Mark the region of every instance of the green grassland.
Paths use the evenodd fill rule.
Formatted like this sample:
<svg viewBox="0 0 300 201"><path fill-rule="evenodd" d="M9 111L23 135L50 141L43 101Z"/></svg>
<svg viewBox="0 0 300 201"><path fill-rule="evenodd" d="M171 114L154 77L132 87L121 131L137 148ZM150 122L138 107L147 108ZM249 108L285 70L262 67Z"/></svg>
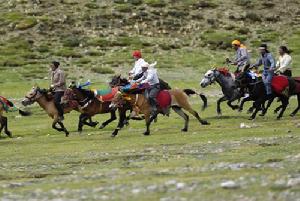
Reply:
<svg viewBox="0 0 300 201"><path fill-rule="evenodd" d="M66 115L65 125L71 132L70 137L66 138L63 133L59 133L51 129L51 120L36 104L28 108L34 113L29 117L20 117L16 112L8 113L9 125L14 137L11 139L2 134L0 140L0 200L160 200L255 201L300 200L300 126L299 115L293 118L288 116L296 106L296 99L292 98L289 106L282 120L278 121L272 111L280 103L274 103L266 117L259 117L254 121L248 121L249 114L232 111L223 103L223 114L220 118L216 113L216 99L222 95L217 84L201 90L198 84L206 71L213 67L224 66L225 57L233 57L234 53L230 46L231 39L240 38L251 52L253 63L257 56L257 46L262 42L267 42L276 57L278 45L286 44L292 49L294 75L300 75L300 21L300 2L296 0L285 1L251 0L189 0L183 1L161 0L59 0L36 0L32 1L20 0L0 1L0 95L8 97L21 107L20 101L34 84L45 88L49 86L48 71L51 60L59 60L67 74L68 83L74 80L84 82L89 79L93 82L92 88L105 88L110 77L114 74L126 75L133 62L130 53L135 49L141 49L146 60L150 62L158 61L159 76L169 82L173 87L194 89L207 95L209 103L208 109L202 112L199 97L190 97L191 105L212 125L202 126L190 115L190 127L188 133L182 133L183 120L173 112L170 117L159 117L158 122L151 126L152 135L146 137L142 135L145 128L143 121L132 121L113 139L109 136L118 123L114 122L102 130L84 127L84 133L77 133L78 113L74 112ZM98 115L93 119L101 122L107 119L109 115ZM220 185L232 180L234 185L227 189ZM250 128L240 128L241 123L246 123Z"/></svg>

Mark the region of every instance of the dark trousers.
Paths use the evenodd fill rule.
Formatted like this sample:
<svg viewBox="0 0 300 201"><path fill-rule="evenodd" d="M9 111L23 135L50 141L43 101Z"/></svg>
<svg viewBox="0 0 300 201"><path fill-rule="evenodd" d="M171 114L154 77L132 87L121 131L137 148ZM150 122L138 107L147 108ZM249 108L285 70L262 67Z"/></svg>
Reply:
<svg viewBox="0 0 300 201"><path fill-rule="evenodd" d="M157 111L157 105L158 105L156 97L160 90L160 84L156 84L154 85L149 87L146 91L146 95L149 101L152 111L152 115L155 115Z"/></svg>
<svg viewBox="0 0 300 201"><path fill-rule="evenodd" d="M59 116L63 116L64 113L63 108L61 104L61 98L63 97L64 93L63 91L57 91L59 92L54 92L54 102L56 107L58 111Z"/></svg>
<svg viewBox="0 0 300 201"><path fill-rule="evenodd" d="M288 77L292 77L292 71L290 70L286 70L282 73L280 74L287 76Z"/></svg>

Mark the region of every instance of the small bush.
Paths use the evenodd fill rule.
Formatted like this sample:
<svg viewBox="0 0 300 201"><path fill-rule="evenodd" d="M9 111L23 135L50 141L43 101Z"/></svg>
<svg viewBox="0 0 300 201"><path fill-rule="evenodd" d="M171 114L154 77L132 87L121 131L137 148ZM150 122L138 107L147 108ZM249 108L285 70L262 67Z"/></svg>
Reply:
<svg viewBox="0 0 300 201"><path fill-rule="evenodd" d="M246 20L248 20L254 22L261 22L262 21L260 16L256 13L252 12L247 12L246 15Z"/></svg>
<svg viewBox="0 0 300 201"><path fill-rule="evenodd" d="M22 20L16 25L16 29L21 30L25 30L33 27L37 24L37 20L34 18L26 18Z"/></svg>
<svg viewBox="0 0 300 201"><path fill-rule="evenodd" d="M80 40L78 37L74 36L70 36L63 40L63 45L66 47L77 47L79 46L81 41Z"/></svg>
<svg viewBox="0 0 300 201"><path fill-rule="evenodd" d="M78 58L81 58L82 56L81 54L71 49L61 49L56 52L53 53L57 56L68 57Z"/></svg>
<svg viewBox="0 0 300 201"><path fill-rule="evenodd" d="M112 68L104 67L95 67L91 68L91 71L99 74L114 74L115 73L114 70L110 69Z"/></svg>
<svg viewBox="0 0 300 201"><path fill-rule="evenodd" d="M166 2L163 0L144 0L144 3L152 7L162 7L166 6Z"/></svg>
<svg viewBox="0 0 300 201"><path fill-rule="evenodd" d="M95 3L86 3L85 6L86 7L90 9L97 9L101 7Z"/></svg>

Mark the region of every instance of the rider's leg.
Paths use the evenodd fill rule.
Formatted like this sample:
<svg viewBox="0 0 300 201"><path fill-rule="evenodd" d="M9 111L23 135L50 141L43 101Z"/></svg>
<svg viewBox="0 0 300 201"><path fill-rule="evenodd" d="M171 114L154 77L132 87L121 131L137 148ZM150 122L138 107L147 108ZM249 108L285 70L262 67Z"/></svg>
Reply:
<svg viewBox="0 0 300 201"><path fill-rule="evenodd" d="M61 104L61 99L64 94L64 92L62 91L58 91L54 93L54 102L56 107L58 111L59 119L61 122L64 118L64 112L63 108Z"/></svg>

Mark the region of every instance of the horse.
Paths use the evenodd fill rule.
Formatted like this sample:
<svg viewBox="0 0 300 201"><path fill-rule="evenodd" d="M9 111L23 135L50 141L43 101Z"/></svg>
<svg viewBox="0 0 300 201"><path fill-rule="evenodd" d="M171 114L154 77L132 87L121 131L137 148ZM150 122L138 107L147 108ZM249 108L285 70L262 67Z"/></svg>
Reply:
<svg viewBox="0 0 300 201"><path fill-rule="evenodd" d="M48 91L44 89L40 89L39 87L33 87L26 95L22 102L23 105L26 106L30 105L36 102L40 105L53 120L52 124L52 128L60 132L64 132L66 137L70 136L68 131L65 127L63 123L64 122L59 121L58 117L59 117L57 109L55 106L53 97L49 97L48 92ZM64 113L68 113L72 111L73 110L78 110L78 106L76 105L74 106L68 106L64 107ZM59 125L59 127L56 126Z"/></svg>
<svg viewBox="0 0 300 201"><path fill-rule="evenodd" d="M8 121L7 117L3 115L5 113L3 112L7 112L11 109L9 108L16 108L21 116L29 116L32 114L29 112L27 112L15 107L14 103L13 102L9 100L4 97L0 96L0 134L4 128L5 135L6 134L8 137L12 138L12 133L8 128Z"/></svg>
<svg viewBox="0 0 300 201"><path fill-rule="evenodd" d="M81 132L84 124L82 123L84 122L88 119L97 114L101 114L110 113L111 115L110 119L109 119L101 124L100 129L102 129L108 125L110 123L117 119L116 114L116 109L115 109L110 108L111 101L101 101L94 97L94 92L92 91L79 88L74 85L71 85L65 92L63 97L62 100L66 103L70 101L74 101L78 102L79 105L81 105L81 110L82 114L79 117L78 131ZM119 116L125 115L126 114L126 110L130 109L127 104L127 107L125 107L119 110ZM125 119L124 121L118 123L118 127L116 128L120 129L127 123ZM87 106L86 107L82 107L85 103L88 98L91 99ZM121 119L120 117L119 120Z"/></svg>
<svg viewBox="0 0 300 201"><path fill-rule="evenodd" d="M257 80L253 81L253 79L248 75L249 70L247 70L238 77L236 81L240 87L248 88L249 92L249 97L245 99L242 100L240 108L242 108L245 101L253 100L254 102L254 106L255 110L254 111L249 119L250 120L251 120L255 119L258 112L258 111L262 110L262 112L261 116L264 116L275 98L278 97L282 104L280 107L280 112L278 116L277 117L278 120L282 118L283 114L286 109L288 104L289 104L289 97L287 97L281 94L275 93L273 89L272 97L268 97L266 93L265 86L262 80ZM264 106L266 101L268 101L267 107L265 109ZM299 109L298 107L292 114L297 112ZM298 106L299 108L299 104L298 102Z"/></svg>
<svg viewBox="0 0 300 201"><path fill-rule="evenodd" d="M113 87L123 87L129 85L130 83L126 78L122 78L121 75L117 75L113 76L111 81L109 83L110 86ZM198 95L201 99L203 102L203 104L201 110L204 111L207 107L208 105L206 96L202 93L199 93L191 89L184 89L183 91L189 96L194 95ZM159 78L160 88L162 90L170 90L171 88L169 84L163 80Z"/></svg>
<svg viewBox="0 0 300 201"><path fill-rule="evenodd" d="M278 97L279 97L279 101L284 102L288 101L287 102L288 105L289 98L292 96L297 96L297 100L298 104L296 109L289 115L292 117L294 117L298 112L300 108L300 78L298 77L288 77L281 75L277 76L272 80L273 94L277 95L275 96L273 96L268 103L265 113L263 115L267 112L267 110L270 106L275 98ZM284 95L282 95L280 91L276 90L277 87L274 85L282 85L283 81L287 83L289 88L288 93L288 97ZM281 117L279 114L279 119L281 118L285 109L285 104L281 104L281 105L277 107L274 111L275 114L281 111ZM285 81L282 79L286 79Z"/></svg>
<svg viewBox="0 0 300 201"><path fill-rule="evenodd" d="M140 113L144 114L145 118L146 126L146 130L143 135L150 135L150 126L155 117L155 116L150 117L151 107L147 99L144 94L130 94L126 93L118 92L114 97L112 101L111 107L116 108L122 108L127 102ZM198 121L203 125L208 125L209 123L205 120L201 119L199 115L191 106L188 100L188 96L186 94L183 90L176 89L166 90L165 89L164 93L169 93L170 98L170 102L169 106L180 116L185 120L184 128L181 130L186 133L188 130L189 117L182 109L186 110L194 116L195 116ZM158 109L158 113L165 114L165 110L160 107ZM114 133L116 135L118 134Z"/></svg>
<svg viewBox="0 0 300 201"><path fill-rule="evenodd" d="M221 110L220 106L221 102L228 100L227 101L227 105L233 109L234 110L238 109L240 107L237 105L232 105L232 102L241 98L243 94L241 92L236 86L234 76L225 69L214 69L212 70L208 70L205 74L203 79L201 80L200 85L203 89L204 88L216 82L220 85L223 93L223 95L217 102L217 111L218 115L221 115Z"/></svg>

